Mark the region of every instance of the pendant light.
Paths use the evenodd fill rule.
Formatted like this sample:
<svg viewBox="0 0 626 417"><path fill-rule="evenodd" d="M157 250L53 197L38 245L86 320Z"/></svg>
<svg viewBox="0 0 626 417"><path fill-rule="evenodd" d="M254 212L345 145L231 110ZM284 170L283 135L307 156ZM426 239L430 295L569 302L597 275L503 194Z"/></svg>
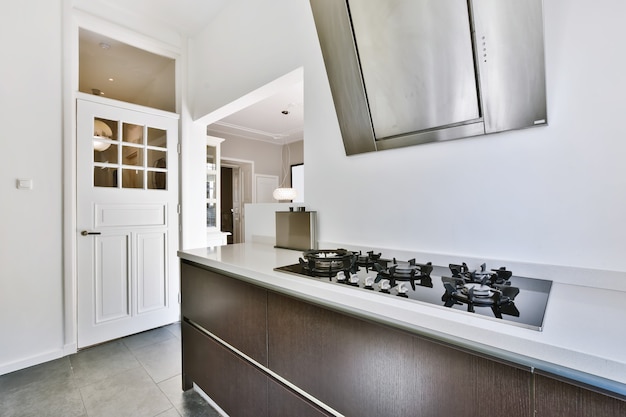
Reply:
<svg viewBox="0 0 626 417"><path fill-rule="evenodd" d="M293 200L297 197L297 193L296 189L289 187L284 187L284 183L286 178L287 173L287 169L283 163L283 149L286 145L287 149L287 166L289 166L290 160L290 148L288 144L284 144L281 150L281 164L282 180L280 186L273 191L273 198L279 201L287 201L291 202Z"/></svg>
<svg viewBox="0 0 626 417"><path fill-rule="evenodd" d="M293 200L297 197L297 193L295 189L293 188L284 188L278 187L280 188L276 188L273 192L273 198L279 201L289 201Z"/></svg>

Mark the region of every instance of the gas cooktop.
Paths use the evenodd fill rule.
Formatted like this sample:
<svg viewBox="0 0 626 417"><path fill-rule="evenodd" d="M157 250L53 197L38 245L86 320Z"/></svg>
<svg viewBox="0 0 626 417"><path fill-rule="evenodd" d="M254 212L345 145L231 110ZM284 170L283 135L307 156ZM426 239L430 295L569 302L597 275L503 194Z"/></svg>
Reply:
<svg viewBox="0 0 626 417"><path fill-rule="evenodd" d="M297 264L278 267L275 271L284 272L311 279L321 280L333 285L341 285L364 291L370 291L384 296L397 298L399 302L420 302L452 309L527 328L541 331L552 281L540 279L516 276L504 267L489 270L484 263L477 270L470 269L467 264L451 264L447 267L433 266L431 262L419 263L413 259L406 261L399 261L394 258L387 259L371 251L365 254L341 249L305 251Z"/></svg>

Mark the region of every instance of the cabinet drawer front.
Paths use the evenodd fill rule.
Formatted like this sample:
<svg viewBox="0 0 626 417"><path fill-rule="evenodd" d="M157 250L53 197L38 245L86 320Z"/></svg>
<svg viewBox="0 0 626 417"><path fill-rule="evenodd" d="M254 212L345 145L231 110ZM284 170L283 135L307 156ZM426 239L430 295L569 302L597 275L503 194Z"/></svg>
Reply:
<svg viewBox="0 0 626 417"><path fill-rule="evenodd" d="M231 416L246 417L268 417L268 397L267 378L264 374L187 323L182 322L183 349L183 379L196 383L216 403Z"/></svg>

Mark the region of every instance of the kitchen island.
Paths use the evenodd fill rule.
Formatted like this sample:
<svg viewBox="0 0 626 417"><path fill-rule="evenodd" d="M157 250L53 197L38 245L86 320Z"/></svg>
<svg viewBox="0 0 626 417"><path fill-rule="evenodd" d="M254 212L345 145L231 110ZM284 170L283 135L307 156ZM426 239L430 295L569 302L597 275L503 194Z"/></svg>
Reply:
<svg viewBox="0 0 626 417"><path fill-rule="evenodd" d="M625 293L561 283L553 284L541 332L438 306L401 300L311 278L302 278L273 270L277 267L297 262L302 253L262 244L241 244L180 251L182 266L183 358L183 385L186 389L195 384L231 415L255 415L259 408L267 410L263 415L318 415L407 415L414 406L424 415L492 415L496 403L507 414L529 416L536 409L538 415L591 415L605 416L626 414L626 355L620 347L626 331L621 315L626 301Z"/></svg>

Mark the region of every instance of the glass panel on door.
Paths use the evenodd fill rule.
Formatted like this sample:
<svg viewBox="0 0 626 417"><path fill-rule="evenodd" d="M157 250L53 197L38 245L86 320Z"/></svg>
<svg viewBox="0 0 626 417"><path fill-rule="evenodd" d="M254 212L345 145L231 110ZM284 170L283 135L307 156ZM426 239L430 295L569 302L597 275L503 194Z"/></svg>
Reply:
<svg viewBox="0 0 626 417"><path fill-rule="evenodd" d="M94 147L93 158L94 162L102 163L117 164L118 162L118 144L106 144L109 146L103 150L98 150Z"/></svg>
<svg viewBox="0 0 626 417"><path fill-rule="evenodd" d="M147 132L147 145L149 146L165 148L167 147L167 140L166 131L164 130L148 127Z"/></svg>
<svg viewBox="0 0 626 417"><path fill-rule="evenodd" d="M98 187L161 190L167 190L167 131L148 126L101 118L94 118L93 153L93 186Z"/></svg>
<svg viewBox="0 0 626 417"><path fill-rule="evenodd" d="M93 170L94 176L94 186L99 187L108 187L117 188L118 184L118 172L117 168L104 167L100 167L96 166Z"/></svg>
<svg viewBox="0 0 626 417"><path fill-rule="evenodd" d="M147 153L148 161L148 189L154 189L165 190L167 182L167 152L164 150L160 150L148 149ZM150 141L150 132L148 137Z"/></svg>
<svg viewBox="0 0 626 417"><path fill-rule="evenodd" d="M143 138L144 130L142 125L139 125L127 123L123 123L123 142L139 144L144 144Z"/></svg>
<svg viewBox="0 0 626 417"><path fill-rule="evenodd" d="M108 150L113 142L118 140L118 121L96 118L94 121L93 146L94 150L94 154Z"/></svg>
<svg viewBox="0 0 626 417"><path fill-rule="evenodd" d="M144 167L143 149L141 148L127 146L123 146L123 165L130 165Z"/></svg>
<svg viewBox="0 0 626 417"><path fill-rule="evenodd" d="M139 189L144 188L144 171L135 169L122 169L122 188L132 188Z"/></svg>

